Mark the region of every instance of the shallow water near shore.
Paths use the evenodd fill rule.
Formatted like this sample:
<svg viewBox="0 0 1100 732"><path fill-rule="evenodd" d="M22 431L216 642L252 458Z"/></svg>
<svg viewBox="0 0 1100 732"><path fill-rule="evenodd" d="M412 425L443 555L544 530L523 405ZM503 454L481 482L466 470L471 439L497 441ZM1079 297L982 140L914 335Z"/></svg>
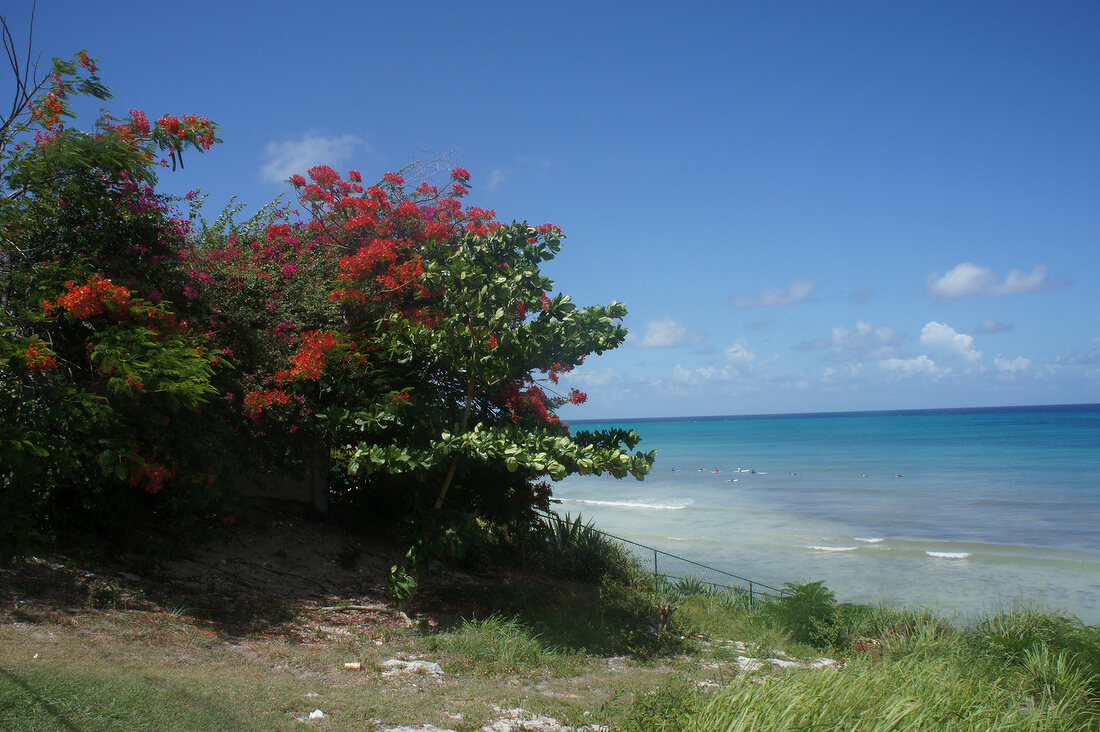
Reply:
<svg viewBox="0 0 1100 732"><path fill-rule="evenodd" d="M557 512L583 515L605 531L776 587L790 581L824 580L840 600L900 606L924 605L962 620L1026 601L1073 613L1088 623L1100 623L1100 405L623 421L571 424L574 430L632 427L644 438L638 449L660 451L653 471L644 481L575 475L554 485Z"/></svg>

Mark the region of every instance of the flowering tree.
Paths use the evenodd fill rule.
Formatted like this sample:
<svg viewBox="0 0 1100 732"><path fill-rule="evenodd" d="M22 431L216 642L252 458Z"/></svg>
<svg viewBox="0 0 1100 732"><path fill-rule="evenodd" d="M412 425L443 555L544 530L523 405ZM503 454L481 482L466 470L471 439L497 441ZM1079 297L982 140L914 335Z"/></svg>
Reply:
<svg viewBox="0 0 1100 732"><path fill-rule="evenodd" d="M0 507L9 535L41 529L101 528L100 519L121 528L138 512L163 513L184 504L202 504L209 482L204 445L173 438L195 430L203 406L215 392L210 377L224 364L210 342L173 308L185 279L177 254L186 241L187 222L175 216L168 200L152 191L157 166L180 162L184 149L205 150L216 142L216 126L201 117L165 115L152 124L139 109L122 121L104 115L89 133L70 128L72 95L110 96L98 76L96 62L83 51L68 60L54 59L50 73L39 80L19 66L11 43L5 43L18 82L10 114L0 122L0 405L5 417L0 427ZM158 497L165 485L172 482L189 489Z"/></svg>
<svg viewBox="0 0 1100 732"><path fill-rule="evenodd" d="M403 177L389 172L377 186L364 187L359 173L351 170L346 180L326 165L291 179L309 213L306 223L271 225L264 239L316 253L312 261L338 262L338 271L327 288L330 320L318 326L325 309L315 307L310 325L289 324L295 348L283 367L255 376L255 385L244 397L245 412L262 425L285 419L298 427L309 414L322 418L311 429L331 447L353 490L365 491L400 514L428 513L429 534L449 525L442 515L512 521L528 518L531 507L546 507L550 488L539 479L581 473L643 476L650 468L654 454L630 453L639 440L632 431L571 434L554 413L559 405L585 401L582 392L556 393L559 378L586 358L621 344L626 332L618 322L627 313L622 303L577 308L566 295L549 295L553 284L539 269L561 249L558 226L497 223L494 212L460 204L468 190L469 172L456 168L443 191L427 182L407 193Z"/></svg>

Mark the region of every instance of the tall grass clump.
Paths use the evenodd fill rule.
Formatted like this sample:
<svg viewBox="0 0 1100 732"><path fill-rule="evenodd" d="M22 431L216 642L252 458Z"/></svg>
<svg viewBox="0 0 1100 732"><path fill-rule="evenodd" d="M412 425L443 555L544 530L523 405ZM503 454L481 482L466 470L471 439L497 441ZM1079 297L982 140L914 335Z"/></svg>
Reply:
<svg viewBox="0 0 1100 732"><path fill-rule="evenodd" d="M1025 605L987 616L976 623L969 631L968 638L975 651L987 657L995 664L1013 666L1027 663L1030 654L1045 652L1065 655L1066 663L1079 670L1091 680L1093 693L1100 697L1100 626L1088 626L1077 618L1045 610L1032 605Z"/></svg>
<svg viewBox="0 0 1100 732"><path fill-rule="evenodd" d="M634 585L644 575L636 561L619 542L599 532L591 521L584 523L580 514L572 519L568 513L564 517L552 516L535 535L536 554L546 568L559 576L585 581L610 581Z"/></svg>
<svg viewBox="0 0 1100 732"><path fill-rule="evenodd" d="M1082 703L1091 694L1083 678L1058 672L1056 658L1035 658L1036 673L1058 676L1060 685L1038 699L1021 687L1016 678L998 679L949 657L914 652L903 659L887 662L855 657L844 669L832 671L801 671L764 683L736 683L720 694L685 728L693 732L743 732L765 730L822 730L876 732L923 730L1021 731L1026 730L1086 730L1097 722L1093 709Z"/></svg>
<svg viewBox="0 0 1100 732"><path fill-rule="evenodd" d="M563 672L572 671L576 661L571 655L546 646L539 635L532 632L516 618L493 615L483 620L466 620L458 629L426 637L423 642L430 651L441 651L449 657L451 666L476 675L498 675L524 673L539 669L555 669Z"/></svg>

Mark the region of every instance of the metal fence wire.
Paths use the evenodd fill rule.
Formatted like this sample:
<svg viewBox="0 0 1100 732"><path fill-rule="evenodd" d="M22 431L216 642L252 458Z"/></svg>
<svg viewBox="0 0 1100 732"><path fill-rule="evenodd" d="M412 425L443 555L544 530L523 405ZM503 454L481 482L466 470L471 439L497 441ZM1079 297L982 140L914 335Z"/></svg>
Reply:
<svg viewBox="0 0 1100 732"><path fill-rule="evenodd" d="M663 550L605 532L589 524L586 529L618 542L654 577L654 593L659 595L671 588L688 586L697 582L705 587L743 595L751 604L773 600L788 594L787 590L778 588L670 553ZM555 513L542 514L548 521L563 521L567 519Z"/></svg>

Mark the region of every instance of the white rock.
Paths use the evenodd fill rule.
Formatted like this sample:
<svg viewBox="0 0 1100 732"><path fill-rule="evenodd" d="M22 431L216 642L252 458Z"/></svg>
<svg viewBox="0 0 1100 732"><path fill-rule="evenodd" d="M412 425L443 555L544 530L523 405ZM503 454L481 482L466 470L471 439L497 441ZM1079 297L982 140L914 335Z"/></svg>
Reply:
<svg viewBox="0 0 1100 732"><path fill-rule="evenodd" d="M407 673L414 673L430 675L443 675L444 673L442 669L438 663L418 660L410 661L395 659L384 661L381 665L384 670L382 676L390 676Z"/></svg>

